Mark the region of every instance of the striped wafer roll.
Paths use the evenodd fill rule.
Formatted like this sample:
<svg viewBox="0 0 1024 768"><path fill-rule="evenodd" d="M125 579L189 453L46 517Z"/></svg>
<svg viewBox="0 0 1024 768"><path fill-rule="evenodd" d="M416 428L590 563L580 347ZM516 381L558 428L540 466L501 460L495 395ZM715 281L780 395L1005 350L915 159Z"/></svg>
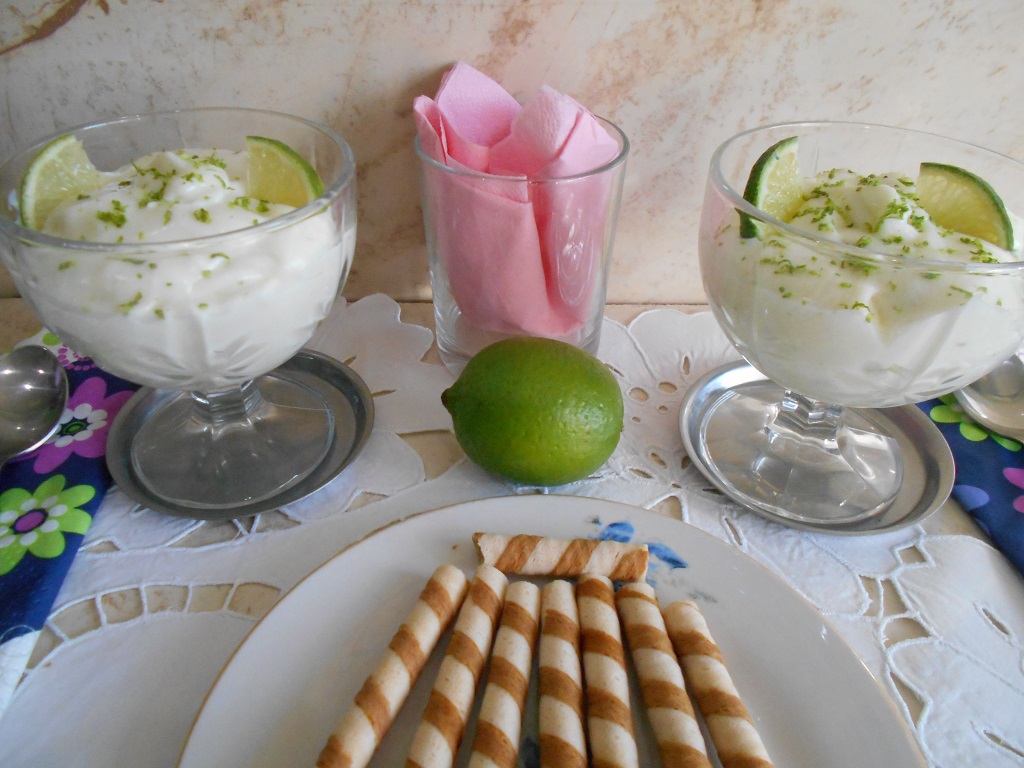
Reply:
<svg viewBox="0 0 1024 768"><path fill-rule="evenodd" d="M562 578L576 577L587 574L602 575L614 581L642 581L646 576L649 555L647 545L583 539L564 540L523 534L511 536L477 532L472 537L483 562L492 565L504 573Z"/></svg>
<svg viewBox="0 0 1024 768"><path fill-rule="evenodd" d="M524 706L532 674L533 655L539 629L540 589L530 582L521 581L509 584L491 657L489 674L479 714L469 768L516 768L518 755Z"/></svg>
<svg viewBox="0 0 1024 768"><path fill-rule="evenodd" d="M316 764L320 768L362 768L367 764L406 698L441 636L451 623L466 594L468 581L461 570L452 565L443 565L436 570L426 584L413 608L392 639L384 655L356 695L353 704L340 721L335 731L329 736Z"/></svg>
<svg viewBox="0 0 1024 768"><path fill-rule="evenodd" d="M406 764L407 768L448 768L452 766L463 736L481 673L491 649L496 625L507 587L507 579L501 572L485 564L477 568L466 598L456 620L451 639L442 662L419 727L414 737Z"/></svg>
<svg viewBox="0 0 1024 768"><path fill-rule="evenodd" d="M692 601L678 601L665 608L664 617L671 641L682 666L688 686L704 719L723 768L772 768L772 763L763 743L725 665L719 649L712 637L702 613Z"/></svg>
<svg viewBox="0 0 1024 768"><path fill-rule="evenodd" d="M639 765L631 711L629 685L618 617L615 607L614 589L610 580L602 576L582 576L578 582L576 595L580 621L588 732L593 764L605 768L631 768Z"/></svg>
<svg viewBox="0 0 1024 768"><path fill-rule="evenodd" d="M616 594L616 604L639 682L641 693L662 759L663 768L711 768L705 743L684 683L682 672L673 650L654 589L646 583L630 583L620 587Z"/></svg>
<svg viewBox="0 0 1024 768"><path fill-rule="evenodd" d="M580 657L580 629L573 585L569 581L557 580L546 585L542 592L541 619L541 632L538 655L539 663L539 739L541 768L587 768L587 748L583 722L583 684Z"/></svg>

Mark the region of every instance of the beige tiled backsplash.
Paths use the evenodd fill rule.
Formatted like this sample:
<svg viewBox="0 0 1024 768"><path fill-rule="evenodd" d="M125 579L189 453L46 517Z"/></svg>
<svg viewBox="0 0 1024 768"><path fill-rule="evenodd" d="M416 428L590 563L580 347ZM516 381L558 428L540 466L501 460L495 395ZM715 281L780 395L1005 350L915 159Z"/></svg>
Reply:
<svg viewBox="0 0 1024 768"><path fill-rule="evenodd" d="M0 14L0 156L65 127L115 115L189 106L235 105L275 109L325 121L349 139L359 160L359 235L355 264L344 294L353 298L382 290L401 301L430 298L413 140L412 98L434 93L444 70L458 59L466 61L497 80L520 99L547 83L622 126L632 145L608 299L625 303L702 303L695 233L709 158L716 144L745 127L794 119L855 119L919 128L960 138L1024 158L1024 99L1020 90L1024 4L1016 0L618 0L434 0L224 0L206 3L154 0L13 0ZM0 277L0 294L14 290L6 275Z"/></svg>

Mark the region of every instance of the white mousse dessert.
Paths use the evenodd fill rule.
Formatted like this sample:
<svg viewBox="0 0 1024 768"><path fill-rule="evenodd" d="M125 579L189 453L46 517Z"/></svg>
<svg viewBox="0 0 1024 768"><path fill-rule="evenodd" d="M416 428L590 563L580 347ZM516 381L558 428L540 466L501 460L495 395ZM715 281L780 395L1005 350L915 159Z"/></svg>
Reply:
<svg viewBox="0 0 1024 768"><path fill-rule="evenodd" d="M998 264L1021 261L1021 219L1010 216L1015 234L1010 250L938 225L920 203L916 179L905 174L862 175L849 170L832 170L801 180L800 195L788 227L734 219L717 231L702 231L702 274L727 330L743 354L774 381L809 397L842 405L882 407L923 400L963 386L1015 352L1024 331L1024 287L1019 276L998 268Z"/></svg>
<svg viewBox="0 0 1024 768"><path fill-rule="evenodd" d="M86 351L105 370L151 387L210 391L236 385L268 371L289 359L310 337L329 310L351 262L355 236L354 221L342 232L330 207L289 219L294 207L257 200L248 194L246 153L204 149L150 153L116 171L102 174L102 187L61 204L46 219L41 231L66 240L111 244L109 249L40 246L37 254L20 265L40 313L73 349Z"/></svg>

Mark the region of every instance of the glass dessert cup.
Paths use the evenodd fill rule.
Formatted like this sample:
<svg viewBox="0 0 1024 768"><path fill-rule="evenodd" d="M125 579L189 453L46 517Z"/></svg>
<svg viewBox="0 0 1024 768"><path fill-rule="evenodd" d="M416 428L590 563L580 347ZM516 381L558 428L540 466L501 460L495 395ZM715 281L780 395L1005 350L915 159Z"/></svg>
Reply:
<svg viewBox="0 0 1024 768"><path fill-rule="evenodd" d="M482 348L510 336L531 335L557 339L597 354L630 142L624 132L610 120L595 118L618 147L615 156L602 165L574 175L542 178L488 174L443 164L426 152L418 136L413 142L419 161L422 201L438 350L443 363L457 375Z"/></svg>
<svg viewBox="0 0 1024 768"><path fill-rule="evenodd" d="M179 149L243 150L247 134L280 140L307 159L323 180L324 191L314 200L281 216L222 234L177 241L149 242L130 237L113 244L56 238L19 225L18 190L27 165L48 141L30 147L0 165L3 207L0 211L0 252L20 291L45 325L78 354L92 358L100 368L151 390L175 391L148 414L128 445L131 469L147 492L192 516L205 517L272 498L306 478L324 458L337 435L333 414L321 394L302 382L275 377L272 394L264 394L260 379L297 354L330 310L348 274L354 250L356 221L354 157L345 140L323 125L287 115L246 109L210 108L128 117L73 129L92 161L102 172L115 170L150 152Z"/></svg>
<svg viewBox="0 0 1024 768"><path fill-rule="evenodd" d="M780 388L780 397L755 396L734 387L707 416L696 448L714 481L732 497L775 518L829 526L865 520L884 511L900 490L904 468L896 440L872 414L872 409L904 406L954 391L990 371L1018 349L1024 336L1024 262L952 261L914 255L887 255L875 249L842 244L781 222L745 201L742 193L754 163L771 145L798 135L800 175L808 178L836 167L864 174L894 171L916 179L920 162L946 163L973 171L998 191L1010 213L1024 211L1024 163L965 143L915 131L855 123L798 123L754 129L727 140L712 156L699 233L700 268L708 302L722 329L746 361Z"/></svg>

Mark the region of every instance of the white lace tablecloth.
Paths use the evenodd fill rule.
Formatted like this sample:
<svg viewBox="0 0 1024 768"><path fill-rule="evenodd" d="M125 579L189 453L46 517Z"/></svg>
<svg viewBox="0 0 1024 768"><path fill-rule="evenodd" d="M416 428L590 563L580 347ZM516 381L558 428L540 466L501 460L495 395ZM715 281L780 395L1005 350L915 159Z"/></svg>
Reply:
<svg viewBox="0 0 1024 768"><path fill-rule="evenodd" d="M340 477L312 497L276 513L226 525L169 518L138 507L116 489L109 494L72 569L28 671L0 723L0 766L174 766L204 697L224 665L258 619L301 578L349 544L381 526L410 514L466 500L513 493L515 488L489 476L464 459L430 479L410 434L451 429L439 395L454 379L442 366L423 361L433 341L429 330L399 321L399 305L379 294L335 309L310 346L349 363L373 391L377 418L365 450ZM943 768L1024 766L1024 580L991 545L974 534L962 511L951 501L923 524L883 535L853 538L809 534L785 528L740 509L714 490L686 458L678 428L679 403L690 382L735 356L710 314L687 315L671 310L650 310L627 326L605 320L599 356L615 370L626 398L625 428L618 450L596 476L557 492L617 500L675 516L708 532L766 565L818 608L849 641L910 723L930 764Z"/></svg>

